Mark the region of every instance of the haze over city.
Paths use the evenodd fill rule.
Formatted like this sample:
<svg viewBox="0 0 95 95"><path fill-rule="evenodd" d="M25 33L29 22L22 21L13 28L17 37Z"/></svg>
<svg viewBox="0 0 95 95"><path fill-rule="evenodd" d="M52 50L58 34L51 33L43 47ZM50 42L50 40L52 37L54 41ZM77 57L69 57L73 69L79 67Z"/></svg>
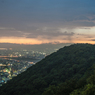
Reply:
<svg viewBox="0 0 95 95"><path fill-rule="evenodd" d="M26 44L34 44L53 43L88 43L95 44L95 1L93 0L0 0L0 43L7 43Z"/></svg>

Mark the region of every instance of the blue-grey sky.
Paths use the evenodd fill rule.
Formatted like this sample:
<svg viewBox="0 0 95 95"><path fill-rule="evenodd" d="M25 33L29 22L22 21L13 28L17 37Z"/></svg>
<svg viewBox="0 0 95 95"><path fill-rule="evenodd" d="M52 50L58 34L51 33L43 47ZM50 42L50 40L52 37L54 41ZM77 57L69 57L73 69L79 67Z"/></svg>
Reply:
<svg viewBox="0 0 95 95"><path fill-rule="evenodd" d="M21 42L19 43L24 43L24 38L26 41L25 43L35 44L39 43L58 42L65 42L63 43L71 42L69 43L73 42L77 43L78 42L85 42L94 43L95 41L95 1L93 0L0 0L0 37L1 41L0 42L5 42L16 43Z"/></svg>

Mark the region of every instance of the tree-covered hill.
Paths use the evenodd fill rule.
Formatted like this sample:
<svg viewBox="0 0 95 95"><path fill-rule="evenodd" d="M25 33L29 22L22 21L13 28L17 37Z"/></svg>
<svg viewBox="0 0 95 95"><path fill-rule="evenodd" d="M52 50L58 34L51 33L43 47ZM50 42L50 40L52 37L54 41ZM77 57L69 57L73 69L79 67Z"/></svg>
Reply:
<svg viewBox="0 0 95 95"><path fill-rule="evenodd" d="M83 95L82 93L86 93L85 90L86 88L90 86L95 88L94 84L92 84L94 79L94 76L93 78L91 77L95 75L93 73L94 67L93 69L95 62L95 45L87 44L73 44L75 45L66 46L63 48L62 48L56 52L53 53L42 60L35 65L31 67L21 74L9 81L1 87L0 88L0 95ZM89 94L83 94L86 95L91 95ZM94 93L94 91L91 92ZM90 94L93 95L95 94ZM84 88L84 92L83 91Z"/></svg>

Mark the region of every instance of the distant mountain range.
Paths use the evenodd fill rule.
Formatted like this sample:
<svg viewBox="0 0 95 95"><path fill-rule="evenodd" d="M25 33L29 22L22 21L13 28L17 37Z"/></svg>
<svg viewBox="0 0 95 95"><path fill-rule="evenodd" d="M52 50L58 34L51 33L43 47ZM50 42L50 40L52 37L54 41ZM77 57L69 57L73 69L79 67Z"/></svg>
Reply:
<svg viewBox="0 0 95 95"><path fill-rule="evenodd" d="M95 64L95 45L87 44L72 44L74 45L66 46L58 50L58 51L53 53L42 60L35 65L27 69L27 71L26 71L9 81L1 87L0 88L0 95L95 95L95 70L94 72Z"/></svg>
<svg viewBox="0 0 95 95"><path fill-rule="evenodd" d="M66 46L70 45L72 43L59 43L53 44L51 43L45 44L31 45L19 44L5 43L0 43L0 48L11 48L16 50L27 49L28 50L41 51L54 52L54 49L58 49L63 47Z"/></svg>

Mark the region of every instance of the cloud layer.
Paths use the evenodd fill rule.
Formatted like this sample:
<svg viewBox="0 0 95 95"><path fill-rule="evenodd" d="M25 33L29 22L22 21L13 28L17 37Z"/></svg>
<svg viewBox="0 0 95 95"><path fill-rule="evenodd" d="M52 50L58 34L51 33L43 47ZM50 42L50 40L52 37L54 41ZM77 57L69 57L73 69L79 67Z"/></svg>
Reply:
<svg viewBox="0 0 95 95"><path fill-rule="evenodd" d="M69 41L71 40L75 40L75 38L80 38L80 39L87 35L92 35L94 33L95 21L95 1L93 0L0 0L0 37L23 37L27 39L29 38L33 39L44 40L51 40L58 39L58 41L61 40L65 40L65 39ZM81 34L81 36L79 35L77 34ZM89 40L91 40L90 37Z"/></svg>

